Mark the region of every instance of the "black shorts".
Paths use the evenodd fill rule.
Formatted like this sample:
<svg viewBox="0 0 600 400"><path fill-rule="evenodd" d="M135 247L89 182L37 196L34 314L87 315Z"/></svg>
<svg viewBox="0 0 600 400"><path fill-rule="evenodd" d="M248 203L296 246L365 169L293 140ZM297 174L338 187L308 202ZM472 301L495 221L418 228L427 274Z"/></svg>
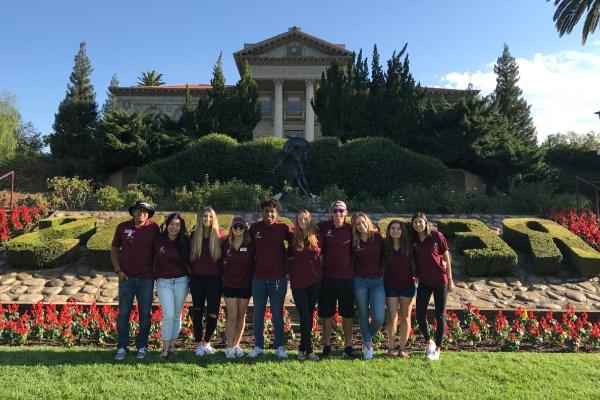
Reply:
<svg viewBox="0 0 600 400"><path fill-rule="evenodd" d="M250 299L252 292L251 287L245 288L244 288L223 287L223 296L226 298L237 298Z"/></svg>
<svg viewBox="0 0 600 400"><path fill-rule="evenodd" d="M318 302L318 313L320 318L330 318L334 316L336 308L336 301L339 307L339 314L344 318L353 318L354 314L354 292L353 279L339 279L324 277L322 281L320 294Z"/></svg>

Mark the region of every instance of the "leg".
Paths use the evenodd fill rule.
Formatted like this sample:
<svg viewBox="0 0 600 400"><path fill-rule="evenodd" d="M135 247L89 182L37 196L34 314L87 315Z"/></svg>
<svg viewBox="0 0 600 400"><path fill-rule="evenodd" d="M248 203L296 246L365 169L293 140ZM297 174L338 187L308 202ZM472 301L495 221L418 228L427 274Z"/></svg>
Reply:
<svg viewBox="0 0 600 400"><path fill-rule="evenodd" d="M443 339L445 331L445 309L447 298L447 286L439 288L435 288L433 292L434 297L435 311L435 316L437 324L435 335L435 340L438 351L440 349L443 343Z"/></svg>
<svg viewBox="0 0 600 400"><path fill-rule="evenodd" d="M269 291L269 295L274 328L275 338L274 346L277 348L284 345L284 331L283 310L285 298L287 291L287 278L284 276L274 282L270 282Z"/></svg>
<svg viewBox="0 0 600 400"><path fill-rule="evenodd" d="M392 351L395 350L395 339L397 330L398 316L398 306L399 302L397 297L386 297L387 309L387 321L386 325L388 338L388 351Z"/></svg>
<svg viewBox="0 0 600 400"><path fill-rule="evenodd" d="M235 333L235 329L238 324L237 317L238 319L238 299L234 298L230 298L226 297L225 299L227 320L226 321L226 330L227 348L235 347L235 340L236 338Z"/></svg>
<svg viewBox="0 0 600 400"><path fill-rule="evenodd" d="M175 309L175 300L174 285L172 281L168 279L157 279L157 292L162 311L162 338L165 343L162 349L168 350L169 346L168 345L173 336L172 335L175 318L178 318Z"/></svg>
<svg viewBox="0 0 600 400"><path fill-rule="evenodd" d="M313 317L316 304L320 293L321 283L319 282L314 285L308 288L308 316L306 326L307 324L307 330L306 334L307 338L307 346L304 350L309 354L313 353L312 341L312 329Z"/></svg>
<svg viewBox="0 0 600 400"><path fill-rule="evenodd" d="M363 345L370 345L372 341L371 331L369 327L369 294L368 279L360 277L354 277L354 296L357 308L361 337Z"/></svg>
<svg viewBox="0 0 600 400"><path fill-rule="evenodd" d="M154 282L153 278L140 278L138 281L138 285L136 294L139 310L140 321L139 324L139 332L136 341L136 345L137 349L148 347L148 340L151 324L151 316L153 296Z"/></svg>
<svg viewBox="0 0 600 400"><path fill-rule="evenodd" d="M340 313L343 319L342 323L344 332L345 346L347 348L352 346L353 323L355 299L354 296L354 288L353 279L344 279L337 282L338 291L337 291Z"/></svg>
<svg viewBox="0 0 600 400"><path fill-rule="evenodd" d="M385 292L383 284L383 278L374 278L369 281L370 288L369 289L369 303L370 313L372 317L369 326L371 336L374 336L380 329L384 322L385 316Z"/></svg>
<svg viewBox="0 0 600 400"><path fill-rule="evenodd" d="M119 281L118 291L119 301L119 310L117 318L117 333L118 335L117 348L128 348L129 338L129 318L133 305L135 293L135 285L134 278Z"/></svg>
<svg viewBox="0 0 600 400"><path fill-rule="evenodd" d="M308 347L310 347L310 333L312 314L309 308L309 298L308 287L303 289L293 289L292 292L293 297L300 320L300 324L301 338L299 346L299 352L308 352Z"/></svg>
<svg viewBox="0 0 600 400"><path fill-rule="evenodd" d="M318 312L321 324L322 324L323 340L324 346L331 346L332 320L335 310L335 305L337 297L337 292L335 287L331 278L323 277L321 284L321 288L318 301Z"/></svg>
<svg viewBox="0 0 600 400"><path fill-rule="evenodd" d="M422 282L419 282L416 298L416 315L419 328L422 334L426 341L430 341L430 337L427 320L427 309L432 293L432 289L428 286Z"/></svg>
<svg viewBox="0 0 600 400"><path fill-rule="evenodd" d="M266 307L267 295L267 281L263 280L253 279L252 286L252 294L254 303L253 318L253 327L255 339L255 346L264 349L264 315Z"/></svg>
<svg viewBox="0 0 600 400"><path fill-rule="evenodd" d="M182 315L183 307L188 291L188 277L182 277L175 280L174 291L174 306L175 316L174 320L173 329L171 333L171 349L175 349L175 342L179 335L181 329L182 319Z"/></svg>
<svg viewBox="0 0 600 400"><path fill-rule="evenodd" d="M400 350L405 350L411 328L411 315L414 298L412 297L399 297L400 307Z"/></svg>
<svg viewBox="0 0 600 400"><path fill-rule="evenodd" d="M245 327L246 313L249 302L249 299L239 298L241 299L236 299L238 303L237 308L238 309L237 324L235 328L234 346L239 347L243 334Z"/></svg>
<svg viewBox="0 0 600 400"><path fill-rule="evenodd" d="M209 344L217 327L218 317L220 306L222 287L222 282L220 277L215 278L211 278L207 280L208 284L207 293L207 319L204 340L207 344Z"/></svg>
<svg viewBox="0 0 600 400"><path fill-rule="evenodd" d="M201 278L195 275L192 275L190 281L190 290L192 297L192 306L191 311L193 327L194 340L198 343L202 342L203 324L203 318L206 295L206 291L205 284Z"/></svg>

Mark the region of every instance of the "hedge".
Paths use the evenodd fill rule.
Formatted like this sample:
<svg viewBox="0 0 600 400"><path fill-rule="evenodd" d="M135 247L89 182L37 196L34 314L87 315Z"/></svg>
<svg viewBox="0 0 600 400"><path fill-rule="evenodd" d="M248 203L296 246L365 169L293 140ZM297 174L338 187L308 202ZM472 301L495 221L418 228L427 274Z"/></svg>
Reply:
<svg viewBox="0 0 600 400"><path fill-rule="evenodd" d="M40 231L25 234L11 240L6 244L7 254L10 264L16 268L35 269L60 266L76 258L78 245L85 242L95 231L96 219L91 217L65 217L40 220Z"/></svg>
<svg viewBox="0 0 600 400"><path fill-rule="evenodd" d="M483 222L475 219L440 219L437 223L437 228L448 238L454 238L457 249L463 253L465 258L466 273L472 276L494 276L513 275L516 271L518 258L516 252L492 230L486 226Z"/></svg>
<svg viewBox="0 0 600 400"><path fill-rule="evenodd" d="M600 274L600 254L576 235L560 225L550 220L537 218L509 218L502 221L503 231L503 237L513 248L532 255L534 269L538 274L547 275L557 274L562 267L563 258L579 273L583 275L592 276Z"/></svg>
<svg viewBox="0 0 600 400"><path fill-rule="evenodd" d="M408 232L410 233L412 232L411 225L411 218L405 217L386 217L388 218L383 218L379 220L378 225L379 229L382 234L385 234L387 227L392 220L400 220L402 224L406 226Z"/></svg>

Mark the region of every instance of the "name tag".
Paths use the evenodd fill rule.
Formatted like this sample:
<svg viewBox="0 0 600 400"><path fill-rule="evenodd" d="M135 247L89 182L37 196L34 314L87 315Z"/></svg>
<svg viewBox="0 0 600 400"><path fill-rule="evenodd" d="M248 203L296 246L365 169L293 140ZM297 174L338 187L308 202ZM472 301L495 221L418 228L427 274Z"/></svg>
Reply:
<svg viewBox="0 0 600 400"><path fill-rule="evenodd" d="M247 252L247 248L245 247L240 247L239 250L241 252Z"/></svg>
<svg viewBox="0 0 600 400"><path fill-rule="evenodd" d="M124 234L128 236L132 236L133 232L133 230L131 229L125 229L124 232Z"/></svg>

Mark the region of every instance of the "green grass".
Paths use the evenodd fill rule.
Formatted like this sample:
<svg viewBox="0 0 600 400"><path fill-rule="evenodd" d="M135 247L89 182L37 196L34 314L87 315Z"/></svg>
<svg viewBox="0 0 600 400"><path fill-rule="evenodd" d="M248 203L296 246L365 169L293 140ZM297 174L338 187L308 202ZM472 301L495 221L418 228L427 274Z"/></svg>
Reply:
<svg viewBox="0 0 600 400"><path fill-rule="evenodd" d="M429 363L418 353L409 360L391 360L379 354L374 361L345 360L338 357L320 362L276 361L271 353L254 362L247 360L226 360L222 351L214 357L198 359L189 351L182 351L166 361L159 360L157 351L150 353L147 360L138 362L131 353L124 363L116 364L112 361L113 350L94 348L20 347L0 347L0 395L2 399L109 399L116 398L139 399L200 398L205 399L266 398L287 399L371 399L394 398L426 399L430 398L517 399L585 399L600 398L600 354L500 353L468 352L445 352L439 362Z"/></svg>

